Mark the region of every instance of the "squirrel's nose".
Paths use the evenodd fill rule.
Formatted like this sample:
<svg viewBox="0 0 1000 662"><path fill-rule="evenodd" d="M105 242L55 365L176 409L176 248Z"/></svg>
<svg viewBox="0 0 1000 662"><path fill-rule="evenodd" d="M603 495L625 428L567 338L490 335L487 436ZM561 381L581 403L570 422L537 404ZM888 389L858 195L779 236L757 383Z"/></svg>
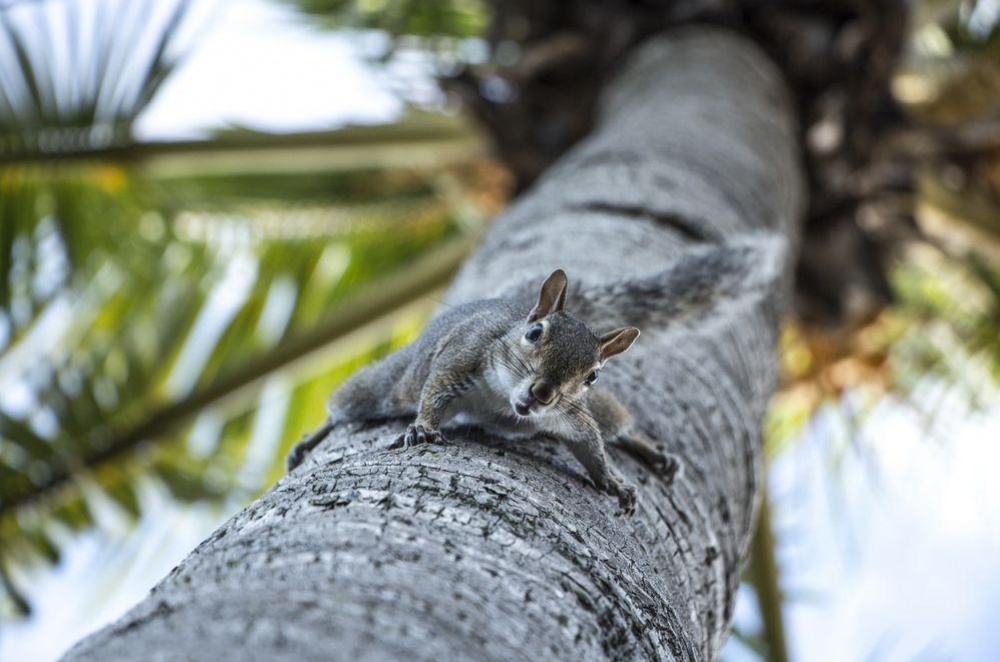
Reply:
<svg viewBox="0 0 1000 662"><path fill-rule="evenodd" d="M548 404L551 402L553 395L551 387L544 383L535 383L529 389L529 394L534 398L543 404Z"/></svg>

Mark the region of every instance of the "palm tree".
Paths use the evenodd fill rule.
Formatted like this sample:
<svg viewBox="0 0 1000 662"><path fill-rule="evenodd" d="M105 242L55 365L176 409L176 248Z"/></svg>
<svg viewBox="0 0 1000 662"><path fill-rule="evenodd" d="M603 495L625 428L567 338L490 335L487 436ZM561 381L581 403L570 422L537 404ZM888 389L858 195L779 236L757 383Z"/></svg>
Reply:
<svg viewBox="0 0 1000 662"><path fill-rule="evenodd" d="M128 615L71 651L69 659L124 659L161 650L179 656L225 655L392 658L410 652L436 659L542 656L560 658L714 657L725 638L741 559L752 532L760 486L761 421L774 380L773 353L783 293L761 294L743 306L721 310L687 333L652 335L607 381L639 418L639 427L682 457L683 473L671 486L617 455L617 464L641 489L641 510L633 520L617 516L612 502L588 486L561 455L533 446L519 448L474 430L455 430L455 446L394 452L385 450L400 422L333 432L308 463L223 526ZM455 303L530 284L558 265L593 287L647 272L705 244L767 235L792 245L803 200L792 111L778 72L752 43L719 30L698 29L663 37L641 48L605 96L600 126L494 225L451 289L446 300ZM777 266L761 255L760 270ZM167 633L190 632L182 642ZM590 319L598 327L614 321Z"/></svg>
<svg viewBox="0 0 1000 662"><path fill-rule="evenodd" d="M916 185L924 199L954 217L968 217L970 208L981 207L979 230L994 231L996 189L983 174L995 160L997 141L991 136L989 72L995 63L989 34L974 39L936 3L937 13L917 15L917 28L944 30L967 56L949 61L947 72L932 71L939 63L918 62L897 76L896 92L907 89L905 76L915 75L938 92L909 99L907 121L901 122L898 108L886 103L889 79L902 38L901 15L895 3L873 3L865 9L835 2L791 10L788 21L774 20L767 12L791 3L762 3L742 8L741 19L782 68L796 102L794 113L774 99L761 99L728 76L745 65L768 81L767 66L747 44L736 45L726 58L711 37L663 41L660 55L647 55L649 62L664 62L663 72L653 73L639 65L620 73L613 64L639 40L674 23L697 18L725 23L738 20L710 8L702 13L698 3L675 2L670 10L624 2L554 14L529 11L524 2L498 2L488 31L495 55L519 40L520 58L499 57L481 69L450 70L446 85L466 99L496 139L502 156L524 189L569 146L593 129L588 141L564 158L529 196L497 224L486 246L508 246L521 232L536 236L533 253L478 252L450 294L450 302L487 294L529 278L569 234L579 242L564 258L583 266L604 259L623 261L613 242L597 241L584 231L562 232L552 219L569 214L625 234L641 224L659 224L683 239L651 260L665 263L691 241L727 241L741 237L753 227L795 239L795 179L801 175L790 160L775 156L794 143L785 130L742 117L733 122L746 132L723 133L728 158L752 147L763 153L745 157L767 172L743 172L711 151L712 140L688 144L653 121L651 108L669 108L682 98L730 120L728 105L713 106L709 99L739 98L744 113L756 108L782 126L797 119L803 127L809 195L802 260L798 266L797 311L814 324L837 325L833 333L817 331L816 326L788 326L782 344L785 361L780 396L767 424L772 453L823 402L860 383L901 392L930 371L939 371L957 384L979 376L964 373L967 363L950 359L956 349L989 358L995 380L999 353L994 333L1000 299L996 270L981 255L983 243L955 243L918 234L917 243L934 245L937 257L928 262L924 253L890 274L897 302L891 310L867 325L889 294L883 259L888 244L897 253L899 235L913 242L912 217L906 200ZM741 554L748 546L761 454L756 435L771 377L770 367L762 361L774 337L779 298L754 309L748 308L733 318L707 320L704 338L694 339L654 338L642 370L633 365L619 374L619 384L647 383L651 367L682 384L687 372L702 376L689 386L704 397L686 399L657 381L652 392L635 395L633 406L649 417L648 425L666 440L678 437L690 466L725 466L724 476L689 476L672 490L647 483L646 498L658 512L628 526L636 533L631 539L619 536L620 523L608 520L588 494L558 493L558 485L583 488L565 473L551 476L551 458L513 452L496 461L476 443L460 458L421 453L407 458L391 458L370 442L373 435L390 435L392 427L369 430L363 437L342 435L328 441L309 470L287 480L225 527L161 585L158 596L80 650L104 657L108 650L133 652L158 640L158 633L181 622L201 623L214 608L225 615L220 624L246 623L260 617L260 603L247 598L244 568L280 568L265 575L277 582L294 575L304 583L316 578L316 586L295 585L303 604L270 605L308 624L311 600L337 618L335 632L346 632L358 613L370 614L376 623L394 612L391 606L364 597L375 586L389 594L414 595L412 586L379 567L347 577L327 573L324 559L350 560L355 539L342 535L343 526L417 527L432 502L444 513L460 510L474 513L466 525L440 530L425 522L416 534L422 542L437 540L447 551L415 558L405 542L381 544L372 556L386 566L425 570L441 559L459 558L452 568L430 568L439 583L471 570L469 558L476 556L480 575L509 558L496 545L521 549L539 540L560 540L558 559L598 557L585 571L561 575L546 554L539 577L551 570L553 579L540 582L548 590L555 586L581 606L563 609L564 602L526 588L523 614L548 616L554 631L571 630L610 655L655 652L715 654L728 624ZM0 562L44 554L56 559L59 547L45 533L52 519L74 527L89 527L91 519L81 483L91 476L126 510L139 510L132 485L138 465L152 470L181 498L204 498L230 487L204 481L207 464L178 451L187 424L204 408L364 323L442 282L458 266L469 240L463 236L441 249L437 239L457 236L453 225L446 220L422 225L421 239L382 261L360 260L364 268L351 279L359 287L350 291L312 280L321 251L272 249L259 258L257 283L200 376L191 376L192 390L162 398L170 374L199 313L210 301L195 285L203 276L191 273L188 282L175 272L151 273L149 279L99 303L100 310L121 310L123 314L104 320L104 337L84 325L73 333L94 348L88 367L57 363L43 389L60 415L59 437L41 435L21 418L6 415L0 422L6 449L17 450L0 454L3 486L0 502ZM135 145L128 139L131 113L87 113L114 117L117 130L92 134L114 139L90 146L49 133L23 132L15 120L8 120L8 162L45 161L47 149L66 157L143 158L154 175L152 183L122 168L84 168L52 180L51 174L25 179L23 167L5 169L2 182L18 194L7 198L3 221L20 217L20 237L45 227L34 214L40 200L57 199L61 206L54 216L70 256L67 261L78 278L91 278L95 270L79 266L102 252L96 234L90 245L72 237L85 223L74 223L70 202L81 191L119 222L125 236L146 207L157 207L169 234L179 226L207 228L219 225L218 209L244 203L232 193L234 177L178 176L176 167L155 167L156 155L230 151L238 164L240 151L276 142L245 135L228 136L223 145ZM330 25L385 29L398 40L382 57L391 58L397 47L416 35L447 64L462 56L462 39L484 31L486 13L476 2L390 3L362 7L354 2L296 2L312 14L330 19ZM618 172L654 173L658 168L675 169L696 182L709 171L735 190L730 204L742 223L717 229L709 216L726 212L691 191L668 195L642 176L624 178L617 190L586 195L584 183L618 176ZM484 602L471 619L469 610L454 608L441 591L435 608L453 617L449 626L439 616L422 612L416 622L457 635L482 632L486 641L501 641L506 626L519 633L526 627L500 613L510 606L498 599ZM757 587L766 622L768 654L775 660L783 658L779 604L781 597L768 525L753 541L754 556L749 578ZM388 350L413 334L412 322L403 332L322 378L296 389L296 402L287 415L284 447L316 417L327 392L356 365ZM275 345L262 345L253 332L272 281L290 277L297 302L295 318ZM352 254L365 256L366 241L383 241L367 221L380 213L369 206L343 216L343 199L337 199L337 223L326 208L311 210L328 221L321 226L349 243ZM370 178L371 172L302 177L278 182L272 175L258 177L253 187L267 206L275 202L263 191L301 187L323 197L350 190L357 177ZM107 333L155 316L163 320L162 345L151 355L142 355L142 348L116 346L107 340ZM150 300L158 279L182 282L189 290L183 296L197 302L175 321L154 312L163 305L130 307L121 302ZM827 57L803 55L809 43L786 40L802 27L861 45L835 67ZM287 512L263 531L274 549L297 549L303 558L274 554L262 560L255 547L233 551L249 539L239 532L255 527L251 520L270 507ZM416 284L398 276L389 289L360 287L382 271L425 250L436 250L415 264ZM220 459L238 457L246 445L247 417L235 418L219 436ZM113 386L120 397L110 405L94 397L108 376L101 370L123 355L127 380ZM705 377L705 368L680 361L670 362L654 349L670 341L669 355L698 356L735 380L721 387ZM21 37L14 52L21 62L25 81L45 81L44 57L30 57L30 40ZM984 294L970 306L955 306L958 297L942 288L941 267L957 271L962 295L971 288ZM51 301L22 296L31 312L20 317L28 326L14 331L12 344L22 343ZM548 508L562 518L570 510L581 513L562 527L533 511L525 517L525 494L533 509L542 496L547 502L555 490L560 496ZM788 223L775 224L760 216L762 201L752 199L751 182L761 190L786 192L789 198L770 202L770 211ZM223 603L192 602L190 607L178 609L202 585L220 588L243 612ZM715 83L695 93L681 74L684 65L669 59L679 53L693 60L689 68ZM6 225L0 252L3 275L16 270L14 233ZM600 555L608 541L640 540L639 550L626 546L625 561L617 564ZM43 99L39 83L9 89L29 89L6 107L22 110ZM402 632L384 636L381 645L417 649L421 633ZM131 258L138 264L155 263L162 244L140 241ZM740 319L755 343L754 363L732 365L746 358L748 339L724 332ZM946 343L930 342L919 328L946 319ZM348 599L332 606L322 602L323 588L347 586ZM293 645L322 647L324 637L304 626ZM76 373L84 388L61 394L59 375ZM148 82L136 88L155 90L168 66L149 66ZM689 408L686 412L651 412L654 402L664 398ZM643 89L663 79L677 95L667 100ZM366 624L341 637L374 652L376 644L362 640ZM695 452L696 441L717 432L722 448ZM656 577L686 577L684 581L635 578L635 567L656 568ZM518 473L519 480L490 483L497 465ZM662 632L664 627L679 634L670 641L637 635L644 628ZM481 524L482 544L472 554L467 529ZM850 120L847 131L831 142L822 130ZM693 118L663 111L681 134ZM675 164L674 152L683 149L706 160ZM865 59L866 77L851 77L852 57ZM485 580L451 596L492 590L494 585ZM8 286L15 278L0 279L7 309L16 296ZM649 168L634 168L626 163L633 153L649 160ZM457 471L460 479L443 485L434 472ZM24 457L48 473L40 482L31 475ZM924 164L914 180L912 171L899 165L908 158ZM313 332L302 332L318 321L322 310L330 311L330 320ZM153 61L166 60L168 38L161 38ZM223 260L208 245L197 249L206 261ZM49 112L37 126L58 126L59 113ZM859 222L876 207L882 226ZM612 75L618 82L595 104L598 92ZM87 136L87 122L69 123L73 133ZM520 645L552 645L552 641L524 637ZM412 208L387 215L388 223L397 224ZM492 485L485 493L504 503L492 503L476 489L483 482ZM227 642L206 629L204 639L222 647ZM110 93L97 92L86 96L93 107ZM486 449L509 450L501 441L487 439ZM635 145L633 133L640 126L648 144ZM770 131L774 141L757 143L753 135ZM326 491L336 492L302 503L303 495ZM658 230L642 231L645 241L658 241ZM260 583L256 588L286 595L285 590ZM693 136L709 136L699 125L687 131ZM504 97L495 80L506 80L509 94ZM599 636L583 625L597 619ZM963 173L961 190L956 192L955 171ZM832 256L824 251L831 246L848 247ZM661 557L676 546L680 551L670 560ZM674 207L678 200L690 205L678 214ZM465 553L447 548L462 540ZM388 476L394 476L391 490L381 488ZM415 503L395 495L420 495ZM5 18L4 26L12 35L18 32ZM678 615L693 613L692 626ZM722 461L742 457L735 468ZM775 83L761 82L763 89L778 89ZM605 108L599 122L592 109ZM447 636L441 646L459 645ZM322 523L310 508L323 510ZM180 2L172 26L183 14ZM125 95L148 102L149 95ZM768 522L766 501L760 521ZM606 155L624 155L620 164ZM0 369L12 362L0 356ZM374 515L367 511L376 507L386 512ZM158 440L151 454L147 441ZM106 195L108 186L115 187L116 195ZM247 366L231 369L249 357ZM277 476L277 461L268 475ZM949 101L969 97L957 106ZM576 536L586 531L584 545ZM303 597L312 589L316 599ZM623 269L619 263L604 269Z"/></svg>

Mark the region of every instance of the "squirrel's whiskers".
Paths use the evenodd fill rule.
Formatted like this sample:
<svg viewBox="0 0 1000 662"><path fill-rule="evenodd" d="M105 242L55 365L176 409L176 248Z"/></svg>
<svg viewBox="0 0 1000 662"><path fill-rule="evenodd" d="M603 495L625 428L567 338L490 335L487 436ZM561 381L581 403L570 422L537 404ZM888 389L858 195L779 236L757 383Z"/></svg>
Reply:
<svg viewBox="0 0 1000 662"><path fill-rule="evenodd" d="M515 298L485 299L451 307L430 322L418 340L353 375L328 401L328 423L294 448L287 461L290 471L337 425L416 417L389 448L404 448L417 443L444 442L440 426L458 415L481 427L495 428L510 436L547 436L563 441L600 490L616 496L625 512L634 512L637 491L609 465L604 442L616 442L664 475L673 477L678 463L638 435L630 413L609 390L593 387L605 362L628 350L640 335L637 326L624 326L599 335L581 320L565 312L567 278L563 270L556 270L543 282L532 310ZM781 280L780 259L776 259L786 247L765 239L694 249L664 271L625 281L610 281L583 291L580 304L590 319L620 319L661 330L684 319L691 319L722 303L732 303L748 292L763 293Z"/></svg>

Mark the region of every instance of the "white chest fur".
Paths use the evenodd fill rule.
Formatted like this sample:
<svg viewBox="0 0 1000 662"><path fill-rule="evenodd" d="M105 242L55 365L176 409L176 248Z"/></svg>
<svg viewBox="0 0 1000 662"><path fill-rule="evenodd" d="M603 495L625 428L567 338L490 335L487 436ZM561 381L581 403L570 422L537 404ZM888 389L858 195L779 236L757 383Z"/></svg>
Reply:
<svg viewBox="0 0 1000 662"><path fill-rule="evenodd" d="M475 378L472 384L451 406L448 413L454 416L455 423L470 424L499 431L509 436L531 436L537 433L538 429L530 419L519 419L515 414L509 401L509 394L514 385L509 382L511 377L491 368Z"/></svg>

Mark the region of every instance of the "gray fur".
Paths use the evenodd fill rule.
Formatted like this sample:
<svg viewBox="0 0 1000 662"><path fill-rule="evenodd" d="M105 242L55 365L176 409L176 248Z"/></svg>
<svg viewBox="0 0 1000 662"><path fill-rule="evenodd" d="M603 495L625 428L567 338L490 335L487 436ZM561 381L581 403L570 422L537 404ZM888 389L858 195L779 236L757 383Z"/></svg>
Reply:
<svg viewBox="0 0 1000 662"><path fill-rule="evenodd" d="M632 432L629 412L609 393L579 388L592 367L629 348L639 333L637 325L661 332L681 323L696 322L725 305L750 305L755 298L768 296L779 287L788 245L781 239L751 236L740 241L689 250L667 268L647 276L581 287L573 298L579 319L564 312L568 282L563 270L557 270L544 282L533 307L529 310L527 285L516 286L505 297L474 301L447 310L431 322L417 341L356 374L335 393L328 404L329 422L291 450L287 463L290 471L338 424L417 416L417 420L395 442L400 446L443 440L439 427L471 403L478 424L528 427L533 432L555 436L568 444L598 487L618 495L626 510L631 510L634 492L608 467L603 442L614 439L652 465L673 472L674 462ZM488 370L502 367L559 394L560 403L549 412L554 421L521 420L506 405L506 395L495 388L473 389ZM520 340L537 320L545 320L544 352L528 360ZM632 325L597 335L583 320L602 322L613 317ZM462 395L469 392L492 402L462 403Z"/></svg>
<svg viewBox="0 0 1000 662"><path fill-rule="evenodd" d="M610 393L592 390L588 381L610 358L627 350L640 333L635 327L625 327L599 335L565 310L567 278L559 269L543 283L535 305L530 310L513 299L484 299L451 308L432 321L417 341L355 374L332 396L328 404L328 421L321 429L292 449L287 462L290 471L300 464L307 453L337 425L415 416L414 420L391 446L398 449L420 443L445 442L440 428L456 415L464 415L479 425L517 431L525 436L549 436L564 442L587 471L595 486L617 497L625 513L635 511L635 489L608 465L604 441L616 441L663 473L672 473L675 463L634 432L629 412ZM529 342L528 333L535 330L540 337Z"/></svg>
<svg viewBox="0 0 1000 662"><path fill-rule="evenodd" d="M597 283L580 282L570 286L574 315L590 325L604 325L609 318L651 332L667 331L681 324L692 324L706 319L728 305L750 306L781 291L785 276L784 266L789 248L787 240L771 235L750 235L742 240L689 248L666 268L660 268L651 273L618 280L602 280ZM536 285L525 281L503 290L503 297L524 301Z"/></svg>

